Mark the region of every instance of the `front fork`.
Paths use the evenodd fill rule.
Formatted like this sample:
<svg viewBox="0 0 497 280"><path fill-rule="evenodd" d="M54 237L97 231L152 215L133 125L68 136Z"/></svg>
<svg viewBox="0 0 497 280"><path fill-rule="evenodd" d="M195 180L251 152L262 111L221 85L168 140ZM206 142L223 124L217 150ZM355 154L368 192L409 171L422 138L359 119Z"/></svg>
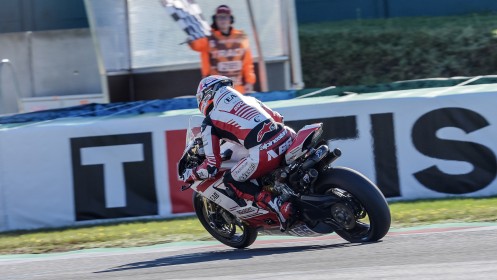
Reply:
<svg viewBox="0 0 497 280"><path fill-rule="evenodd" d="M207 214L210 223L212 227L216 227L216 224L214 220L214 215L219 214L220 214L227 224L237 224L238 226L242 226L241 221L238 219L221 207L215 204L206 198L202 197L203 206L206 214ZM213 209L215 208L220 208L218 209Z"/></svg>
<svg viewBox="0 0 497 280"><path fill-rule="evenodd" d="M212 228L215 228L216 226L212 213L215 211L211 211L212 205L210 201L206 198L202 196L202 203L206 214L208 219L209 219L209 223Z"/></svg>

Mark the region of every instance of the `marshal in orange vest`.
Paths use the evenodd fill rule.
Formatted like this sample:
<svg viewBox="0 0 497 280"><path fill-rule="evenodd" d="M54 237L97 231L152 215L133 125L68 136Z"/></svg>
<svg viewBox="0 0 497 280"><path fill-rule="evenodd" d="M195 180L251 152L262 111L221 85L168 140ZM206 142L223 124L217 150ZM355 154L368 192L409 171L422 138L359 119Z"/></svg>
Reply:
<svg viewBox="0 0 497 280"><path fill-rule="evenodd" d="M191 41L190 40L189 45L192 49L201 53L201 72L203 77L211 75L221 75L229 77L233 80L235 89L242 93L245 93L245 85L251 87L256 81L254 70L252 55L250 50L248 36L242 31L232 27L233 17L229 8L225 5L221 5L216 9L216 13L213 17L212 33L210 36ZM229 21L224 23L226 15ZM222 32L223 29L228 32Z"/></svg>

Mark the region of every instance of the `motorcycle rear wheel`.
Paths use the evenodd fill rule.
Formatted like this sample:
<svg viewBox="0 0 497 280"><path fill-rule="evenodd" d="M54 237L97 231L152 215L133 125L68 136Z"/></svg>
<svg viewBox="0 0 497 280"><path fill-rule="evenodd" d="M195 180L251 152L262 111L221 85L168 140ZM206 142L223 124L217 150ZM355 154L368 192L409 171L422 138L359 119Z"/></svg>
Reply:
<svg viewBox="0 0 497 280"><path fill-rule="evenodd" d="M239 249L248 247L253 244L257 237L258 233L256 229L245 224L230 213L211 201L203 197L198 193L194 191L193 198L193 203L196 215L203 226L215 239L228 246Z"/></svg>
<svg viewBox="0 0 497 280"><path fill-rule="evenodd" d="M330 169L316 182L316 189L318 193L327 194L331 194L339 197L343 202L337 203L331 207L330 216L336 233L346 240L353 243L370 242L378 241L386 235L390 227L391 221L391 213L385 198L376 185L360 173L352 169L343 167L335 167Z"/></svg>

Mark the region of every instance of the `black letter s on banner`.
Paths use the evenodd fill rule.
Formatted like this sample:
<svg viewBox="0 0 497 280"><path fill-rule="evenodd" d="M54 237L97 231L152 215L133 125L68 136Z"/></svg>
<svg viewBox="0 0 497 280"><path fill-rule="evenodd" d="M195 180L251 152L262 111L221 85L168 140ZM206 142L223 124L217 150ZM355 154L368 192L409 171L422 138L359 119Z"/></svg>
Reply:
<svg viewBox="0 0 497 280"><path fill-rule="evenodd" d="M434 191L452 194L461 194L474 192L483 189L494 180L497 172L497 161L495 156L489 148L480 144L455 140L448 140L437 138L435 133L440 129L446 127L454 127L459 128L468 133L481 129L489 125L488 121L482 116L476 112L462 108L442 108L427 113L418 119L414 125L412 131L412 137L413 143L417 150L427 156L440 159L461 161L468 162L473 165L474 169L470 172L466 174L446 174L434 165L428 168L415 173L414 176L421 184Z"/></svg>

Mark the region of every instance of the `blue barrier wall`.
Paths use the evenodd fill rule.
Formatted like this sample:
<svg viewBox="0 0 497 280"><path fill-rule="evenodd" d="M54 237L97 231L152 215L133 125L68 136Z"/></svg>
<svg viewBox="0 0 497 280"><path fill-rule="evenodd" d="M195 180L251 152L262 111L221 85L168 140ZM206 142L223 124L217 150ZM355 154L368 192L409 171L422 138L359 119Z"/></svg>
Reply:
<svg viewBox="0 0 497 280"><path fill-rule="evenodd" d="M64 118L79 118L92 117L115 116L123 116L138 115L150 113L160 113L172 110L187 109L193 109L197 108L197 101L195 97L187 98L175 98L171 99L138 101L132 102L119 102L104 104L97 104L95 103L65 108L48 110L26 113L4 116L0 116L0 129L8 125L34 122L41 122ZM258 93L246 94L265 102L291 99L297 97L297 91L293 90L277 91L263 93Z"/></svg>
<svg viewBox="0 0 497 280"><path fill-rule="evenodd" d="M442 16L459 15L475 13L497 13L497 1L493 0L419 0L415 1L409 0L296 0L297 16L299 23L307 23L325 21L330 21L352 19L367 19L397 17L424 16Z"/></svg>

